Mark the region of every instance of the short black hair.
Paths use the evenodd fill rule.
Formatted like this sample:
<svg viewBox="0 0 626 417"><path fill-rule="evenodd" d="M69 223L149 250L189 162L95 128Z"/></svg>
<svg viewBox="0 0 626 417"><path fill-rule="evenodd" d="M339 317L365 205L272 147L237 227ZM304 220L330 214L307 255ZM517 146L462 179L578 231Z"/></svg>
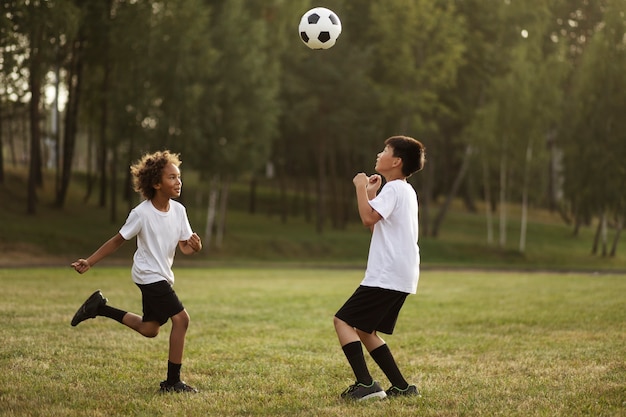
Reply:
<svg viewBox="0 0 626 417"><path fill-rule="evenodd" d="M392 148L394 157L398 157L402 159L402 174L407 178L414 173L423 169L426 160L425 157L425 146L419 141L411 137L400 135L394 136L387 138L384 143Z"/></svg>

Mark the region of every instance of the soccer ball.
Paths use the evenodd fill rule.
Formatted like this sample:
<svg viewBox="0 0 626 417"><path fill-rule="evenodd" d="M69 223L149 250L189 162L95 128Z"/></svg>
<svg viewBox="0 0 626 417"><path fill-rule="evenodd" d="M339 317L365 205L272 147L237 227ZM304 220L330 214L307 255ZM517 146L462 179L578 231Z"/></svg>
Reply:
<svg viewBox="0 0 626 417"><path fill-rule="evenodd" d="M327 8L317 7L306 12L302 17L299 26L300 38L310 49L328 49L335 45L336 41L340 34L342 29L340 20L336 14Z"/></svg>

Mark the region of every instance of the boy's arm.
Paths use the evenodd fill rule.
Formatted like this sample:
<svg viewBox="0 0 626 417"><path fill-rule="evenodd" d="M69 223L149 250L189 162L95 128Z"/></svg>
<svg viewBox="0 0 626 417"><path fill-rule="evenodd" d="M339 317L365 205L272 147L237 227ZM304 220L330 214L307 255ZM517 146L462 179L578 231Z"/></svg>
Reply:
<svg viewBox="0 0 626 417"><path fill-rule="evenodd" d="M94 265L101 260L115 251L127 241L121 236L122 235L118 233L106 242L90 256L86 259L79 259L70 265L78 272L82 274L88 270Z"/></svg>
<svg viewBox="0 0 626 417"><path fill-rule="evenodd" d="M194 232L189 239L185 241L179 241L179 247L182 253L186 255L190 255L200 251L202 248L202 243L200 237Z"/></svg>
<svg viewBox="0 0 626 417"><path fill-rule="evenodd" d="M380 176L376 175L369 177L363 173L359 173L354 177L353 182L355 186L359 214L362 221L363 225L372 229L375 224L382 218L378 212L373 209L369 203L369 200L375 197L381 183Z"/></svg>

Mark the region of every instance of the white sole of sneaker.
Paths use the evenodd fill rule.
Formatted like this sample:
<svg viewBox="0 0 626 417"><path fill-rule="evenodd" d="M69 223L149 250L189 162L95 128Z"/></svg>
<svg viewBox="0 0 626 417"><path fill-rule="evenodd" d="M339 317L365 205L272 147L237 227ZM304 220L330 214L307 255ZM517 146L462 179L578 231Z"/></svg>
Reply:
<svg viewBox="0 0 626 417"><path fill-rule="evenodd" d="M381 400L387 397L386 393L383 391L379 391L381 392L376 392L368 395L364 397L359 399L358 401L361 401L375 399L379 399Z"/></svg>

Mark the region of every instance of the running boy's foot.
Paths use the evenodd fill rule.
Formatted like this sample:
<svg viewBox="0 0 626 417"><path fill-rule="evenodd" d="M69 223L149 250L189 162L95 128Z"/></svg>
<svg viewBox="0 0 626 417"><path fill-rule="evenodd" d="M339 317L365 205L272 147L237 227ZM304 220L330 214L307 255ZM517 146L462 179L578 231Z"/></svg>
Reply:
<svg viewBox="0 0 626 417"><path fill-rule="evenodd" d="M386 392L386 395L390 397L407 396L414 396L421 397L421 395L417 389L415 385L410 385L405 389L403 390L398 388L394 386L390 387Z"/></svg>
<svg viewBox="0 0 626 417"><path fill-rule="evenodd" d="M182 392L197 393L198 390L188 385L182 381L178 381L177 383L171 384L166 381L162 381L160 384L160 392L164 393L167 392Z"/></svg>
<svg viewBox="0 0 626 417"><path fill-rule="evenodd" d="M85 301L77 311L71 321L71 326L75 326L85 320L96 317L98 309L101 305L105 305L107 302L107 300L98 289Z"/></svg>
<svg viewBox="0 0 626 417"><path fill-rule="evenodd" d="M365 385L361 383L356 383L347 388L341 395L341 398L352 400L360 401L364 400L377 398L382 399L386 397L386 393L375 380L369 385Z"/></svg>

